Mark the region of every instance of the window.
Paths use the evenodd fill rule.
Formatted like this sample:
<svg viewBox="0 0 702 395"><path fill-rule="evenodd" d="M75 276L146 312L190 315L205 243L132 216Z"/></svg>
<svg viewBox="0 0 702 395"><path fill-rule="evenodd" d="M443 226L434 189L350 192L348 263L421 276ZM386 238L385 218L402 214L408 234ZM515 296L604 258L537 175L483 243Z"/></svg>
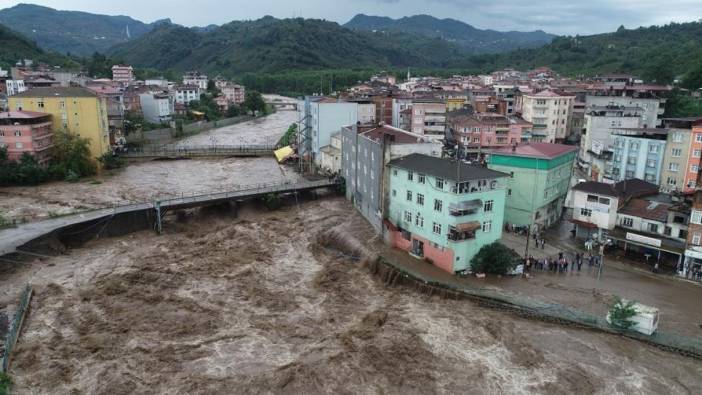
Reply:
<svg viewBox="0 0 702 395"><path fill-rule="evenodd" d="M23 136L22 135L21 131L18 130L14 132L14 136L19 137Z"/></svg>
<svg viewBox="0 0 702 395"><path fill-rule="evenodd" d="M678 172L679 170L679 164L677 163L670 163L669 166L669 171L674 172Z"/></svg>
<svg viewBox="0 0 702 395"><path fill-rule="evenodd" d="M698 142L702 142L702 133L696 133L695 136L695 141Z"/></svg>
<svg viewBox="0 0 702 395"><path fill-rule="evenodd" d="M442 231L442 227L441 224L435 223L433 223L433 233L436 234L440 235Z"/></svg>
<svg viewBox="0 0 702 395"><path fill-rule="evenodd" d="M510 173L510 178L514 178L514 173L512 170Z"/></svg>
<svg viewBox="0 0 702 395"><path fill-rule="evenodd" d="M485 221L484 223L483 221L482 230L483 232L487 233L491 232L492 226L492 221Z"/></svg>
<svg viewBox="0 0 702 395"><path fill-rule="evenodd" d="M692 210L692 212L690 218L690 222L694 224L702 225L702 210Z"/></svg>
<svg viewBox="0 0 702 395"><path fill-rule="evenodd" d="M485 202L484 207L484 212L492 212L493 210L494 202L493 200L489 200Z"/></svg>
<svg viewBox="0 0 702 395"><path fill-rule="evenodd" d="M424 224L424 220L420 213L417 213L415 220L415 225L421 228L422 228Z"/></svg>
<svg viewBox="0 0 702 395"><path fill-rule="evenodd" d="M599 203L605 205L609 206L610 204L610 199L606 198L599 198Z"/></svg>
<svg viewBox="0 0 702 395"><path fill-rule="evenodd" d="M418 177L418 182L421 184L425 184L425 175L421 174L419 174Z"/></svg>
<svg viewBox="0 0 702 395"><path fill-rule="evenodd" d="M407 200L408 201L412 202L411 201L413 200L413 196L411 191L407 191L407 196L406 194Z"/></svg>
<svg viewBox="0 0 702 395"><path fill-rule="evenodd" d="M392 196L395 197L396 197L397 193L396 190L393 189L392 192Z"/></svg>
<svg viewBox="0 0 702 395"><path fill-rule="evenodd" d="M587 217L591 217L592 213L593 212L589 209L581 208L580 212L581 216Z"/></svg>
<svg viewBox="0 0 702 395"><path fill-rule="evenodd" d="M622 226L630 228L633 227L633 219L631 218L626 217L622 219L621 224Z"/></svg>
<svg viewBox="0 0 702 395"><path fill-rule="evenodd" d="M672 157L680 157L682 153L682 149L676 148L675 148L671 150Z"/></svg>
<svg viewBox="0 0 702 395"><path fill-rule="evenodd" d="M441 189L443 189L444 185L444 180L439 178L436 178L436 188Z"/></svg>
<svg viewBox="0 0 702 395"><path fill-rule="evenodd" d="M657 145L650 145L649 148L649 153L658 153L659 151L659 146Z"/></svg>
<svg viewBox="0 0 702 395"><path fill-rule="evenodd" d="M411 212L407 211L405 211L404 214L404 220L407 222L411 223L412 221L412 216Z"/></svg>
<svg viewBox="0 0 702 395"><path fill-rule="evenodd" d="M434 210L441 213L443 204L442 200L436 199L434 201Z"/></svg>
<svg viewBox="0 0 702 395"><path fill-rule="evenodd" d="M393 176L397 176L398 175L398 171L395 169L393 169Z"/></svg>
<svg viewBox="0 0 702 395"><path fill-rule="evenodd" d="M408 181L413 181L413 171L412 173L411 171L407 173L407 177Z"/></svg>
<svg viewBox="0 0 702 395"><path fill-rule="evenodd" d="M4 131L0 131L0 137L1 137L5 136Z"/></svg>
<svg viewBox="0 0 702 395"><path fill-rule="evenodd" d="M679 143L683 141L682 140L683 137L681 132L674 132L673 135L673 142Z"/></svg>
<svg viewBox="0 0 702 395"><path fill-rule="evenodd" d="M424 195L422 194L417 194L417 204L424 206Z"/></svg>
<svg viewBox="0 0 702 395"><path fill-rule="evenodd" d="M61 100L63 101L59 101L59 108L64 109L65 109L65 101Z"/></svg>
<svg viewBox="0 0 702 395"><path fill-rule="evenodd" d="M693 150L692 157L694 158L698 158L702 157L702 150L698 149L694 149L696 150Z"/></svg>
<svg viewBox="0 0 702 395"><path fill-rule="evenodd" d="M648 231L654 233L658 233L658 225L654 223L648 223Z"/></svg>
<svg viewBox="0 0 702 395"><path fill-rule="evenodd" d="M37 106L40 108L44 108L44 102L41 100L37 102Z"/></svg>
<svg viewBox="0 0 702 395"><path fill-rule="evenodd" d="M699 170L699 165L691 165L690 168L690 172L697 173Z"/></svg>
<svg viewBox="0 0 702 395"><path fill-rule="evenodd" d="M693 245L698 246L702 243L702 234L698 233L694 233L692 238L691 241Z"/></svg>
<svg viewBox="0 0 702 395"><path fill-rule="evenodd" d="M15 144L15 148L20 149L24 148L23 147L23 143L19 142L16 142Z"/></svg>
<svg viewBox="0 0 702 395"><path fill-rule="evenodd" d="M671 186L675 186L677 183L677 179L674 177L668 177L667 180L667 184Z"/></svg>
<svg viewBox="0 0 702 395"><path fill-rule="evenodd" d="M510 189L508 189L507 194L507 196L511 196L512 194L512 190Z"/></svg>
<svg viewBox="0 0 702 395"><path fill-rule="evenodd" d="M598 196L596 195L587 195L587 200L588 202L592 202L597 203L598 201Z"/></svg>

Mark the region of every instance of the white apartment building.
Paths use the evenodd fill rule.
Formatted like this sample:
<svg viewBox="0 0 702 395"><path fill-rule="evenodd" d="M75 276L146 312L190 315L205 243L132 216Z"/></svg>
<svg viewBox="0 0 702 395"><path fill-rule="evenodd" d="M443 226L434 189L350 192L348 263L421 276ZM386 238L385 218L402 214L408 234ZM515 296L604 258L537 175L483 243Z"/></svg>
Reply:
<svg viewBox="0 0 702 395"><path fill-rule="evenodd" d="M663 114L664 110L661 99L656 98L642 97L637 98L629 96L608 96L586 95L586 112L589 112L591 108L596 107L613 107L636 108L640 109L641 127L648 127L653 128L661 125L661 121L658 117Z"/></svg>
<svg viewBox="0 0 702 395"><path fill-rule="evenodd" d="M207 90L208 79L207 75L201 74L198 72L189 72L183 75L183 85L193 85L198 87L202 90Z"/></svg>
<svg viewBox="0 0 702 395"><path fill-rule="evenodd" d="M551 90L547 90L534 94L530 94L519 96L520 103L515 106L522 109L522 118L533 124L533 141L553 143L563 142L567 136L569 130L575 96L563 95Z"/></svg>
<svg viewBox="0 0 702 395"><path fill-rule="evenodd" d="M431 135L438 139L443 139L445 135L446 123L446 105L444 101L439 99L414 99L412 105L411 132L420 135Z"/></svg>
<svg viewBox="0 0 702 395"><path fill-rule="evenodd" d="M200 101L200 88L196 85L179 85L174 88L175 96L175 102L181 104L188 104L193 101Z"/></svg>
<svg viewBox="0 0 702 395"><path fill-rule="evenodd" d="M144 119L149 122L157 124L166 123L171 121L174 110L174 107L170 97L166 94L156 93L145 93L139 95L141 108L143 113Z"/></svg>
<svg viewBox="0 0 702 395"><path fill-rule="evenodd" d="M27 90L23 80L7 80L5 81L6 85L6 88L7 96L12 96L26 91Z"/></svg>

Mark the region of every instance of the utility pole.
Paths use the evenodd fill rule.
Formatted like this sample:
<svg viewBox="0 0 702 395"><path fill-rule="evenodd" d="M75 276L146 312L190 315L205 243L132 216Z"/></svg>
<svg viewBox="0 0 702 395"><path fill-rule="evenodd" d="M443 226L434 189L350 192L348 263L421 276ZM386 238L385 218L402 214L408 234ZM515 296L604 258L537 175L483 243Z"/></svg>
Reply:
<svg viewBox="0 0 702 395"><path fill-rule="evenodd" d="M604 263L604 249L605 245L603 244L601 244L599 249L600 255L600 259L598 267L598 275L597 280L599 281L601 277L602 272Z"/></svg>
<svg viewBox="0 0 702 395"><path fill-rule="evenodd" d="M539 161L537 157L536 162L535 170L534 168L533 189L531 199L531 205L530 222L528 226L527 232L527 236L525 252L525 259L529 258L528 257L529 246L532 228L534 224L535 217L534 208L534 201L536 198L536 190L538 170L538 165Z"/></svg>

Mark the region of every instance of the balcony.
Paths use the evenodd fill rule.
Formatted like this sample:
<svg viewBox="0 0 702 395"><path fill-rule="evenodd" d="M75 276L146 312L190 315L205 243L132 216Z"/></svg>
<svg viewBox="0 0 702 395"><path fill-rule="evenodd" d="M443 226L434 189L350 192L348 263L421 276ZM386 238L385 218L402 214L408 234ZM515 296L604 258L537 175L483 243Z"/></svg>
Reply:
<svg viewBox="0 0 702 395"><path fill-rule="evenodd" d="M457 217L476 214L480 209L483 205L482 200L478 199L473 200L465 201L457 203L449 203L449 215Z"/></svg>
<svg viewBox="0 0 702 395"><path fill-rule="evenodd" d="M468 222L468 223L459 224L449 227L448 240L454 242L460 242L468 240L472 240L476 238L476 231L482 227L479 221Z"/></svg>

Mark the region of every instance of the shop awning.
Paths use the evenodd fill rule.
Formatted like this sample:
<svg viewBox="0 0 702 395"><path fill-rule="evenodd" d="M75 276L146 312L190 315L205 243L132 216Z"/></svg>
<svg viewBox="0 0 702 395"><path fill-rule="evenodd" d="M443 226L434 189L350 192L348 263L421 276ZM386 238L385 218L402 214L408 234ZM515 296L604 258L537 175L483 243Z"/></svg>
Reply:
<svg viewBox="0 0 702 395"><path fill-rule="evenodd" d="M570 219L570 222L583 227L593 229L598 228L597 225L590 223L578 220L572 219Z"/></svg>

